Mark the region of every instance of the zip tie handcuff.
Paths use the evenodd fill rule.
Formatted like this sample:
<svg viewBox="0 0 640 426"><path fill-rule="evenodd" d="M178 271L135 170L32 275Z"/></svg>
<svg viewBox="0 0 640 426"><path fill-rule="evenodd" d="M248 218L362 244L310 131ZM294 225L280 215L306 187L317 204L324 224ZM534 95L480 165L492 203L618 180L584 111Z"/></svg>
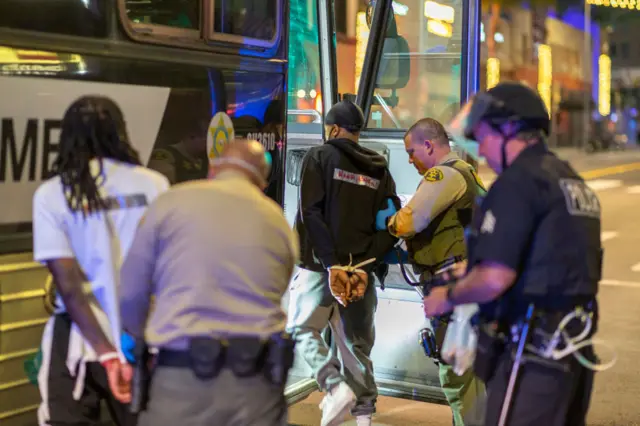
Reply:
<svg viewBox="0 0 640 426"><path fill-rule="evenodd" d="M345 266L333 266L328 269L342 270L349 273L365 273L365 271L360 268L376 261L376 258L371 258L352 266L352 262L353 262L351 253L349 255L350 261L349 265Z"/></svg>

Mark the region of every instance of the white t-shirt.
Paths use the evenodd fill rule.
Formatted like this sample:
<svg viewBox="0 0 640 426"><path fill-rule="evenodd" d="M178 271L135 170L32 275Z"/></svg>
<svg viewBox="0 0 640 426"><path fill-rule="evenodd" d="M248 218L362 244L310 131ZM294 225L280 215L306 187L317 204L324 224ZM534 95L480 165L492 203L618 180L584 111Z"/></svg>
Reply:
<svg viewBox="0 0 640 426"><path fill-rule="evenodd" d="M86 288L85 292L93 294L98 306L106 315L96 312L106 334L119 349L120 317L118 310L116 287L119 275L119 268L133 241L137 227L149 204L161 193L169 189L169 182L163 175L150 169L103 158L103 173L105 178L100 188L101 194L110 206L108 212L115 230L115 236L110 232L103 212L95 213L83 219L82 212L73 212L67 204L59 175L48 180L36 190L33 200L33 260L44 263L48 260L63 258L75 258L87 277L90 288ZM112 241L116 240L120 258L113 260ZM99 172L99 164L97 160L92 160L91 169L95 177ZM64 311L62 300L58 296L57 305L63 307L57 311Z"/></svg>

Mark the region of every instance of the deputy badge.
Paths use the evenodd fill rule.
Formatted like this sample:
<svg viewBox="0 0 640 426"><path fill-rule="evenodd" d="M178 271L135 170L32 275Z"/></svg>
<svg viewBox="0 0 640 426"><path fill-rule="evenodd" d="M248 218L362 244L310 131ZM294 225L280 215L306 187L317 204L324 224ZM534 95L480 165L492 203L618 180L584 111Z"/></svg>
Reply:
<svg viewBox="0 0 640 426"><path fill-rule="evenodd" d="M224 145L232 141L235 137L234 127L230 117L225 112L219 112L213 116L210 122L207 137L207 151L210 165L213 160L219 156L223 149Z"/></svg>
<svg viewBox="0 0 640 426"><path fill-rule="evenodd" d="M428 170L426 174L424 175L424 179L428 182L437 182L443 180L444 177L442 171L436 168L435 168Z"/></svg>

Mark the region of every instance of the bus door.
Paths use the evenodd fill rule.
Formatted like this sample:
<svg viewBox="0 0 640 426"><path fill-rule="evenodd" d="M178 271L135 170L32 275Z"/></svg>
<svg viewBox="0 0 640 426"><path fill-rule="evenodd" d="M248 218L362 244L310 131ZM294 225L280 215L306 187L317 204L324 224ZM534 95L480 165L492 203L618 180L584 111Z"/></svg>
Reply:
<svg viewBox="0 0 640 426"><path fill-rule="evenodd" d="M307 150L311 147L322 143L324 130L323 126L324 116L331 106L338 101L336 51L336 42L334 24L334 0L290 0L289 77L287 131L286 175L284 210L289 223L293 226L298 203L298 190L300 185L302 160ZM285 394L289 404L296 403L318 389L310 369L300 354L296 352L294 367L290 372ZM283 309L288 310L288 293L283 300ZM330 344L331 338L328 328L325 332L325 338Z"/></svg>
<svg viewBox="0 0 640 426"><path fill-rule="evenodd" d="M478 87L479 2L474 0L406 0L399 2L388 0L371 0L365 12L360 15L361 25L357 37L367 37L368 42L357 92L357 101L367 117L367 127L361 142L364 146L385 147L390 168L403 204L413 196L421 177L408 161L403 142L404 132L418 120L425 117L435 118L444 124L451 120L461 105ZM376 340L372 355L378 387L381 394L428 401L445 399L440 387L437 367L424 353L419 343L419 330L430 326L423 313L421 297L405 281L397 265L391 265L384 292L378 287L378 306L376 314Z"/></svg>
<svg viewBox="0 0 640 426"><path fill-rule="evenodd" d="M322 141L322 115L337 99L352 99L361 106L368 122L360 143L386 156L402 201L407 202L416 190L420 177L408 161L403 142L404 133L417 119L430 116L446 124L458 110L461 103L478 89L479 4L478 0L369 0L355 14L355 47L337 43L332 26L334 17L323 8L324 1L292 0L290 17L288 149L287 156L287 181L285 193L285 210L292 225L297 207L297 194L301 161L306 149ZM392 265L383 290L378 288L378 305L376 315L376 340L372 355L379 392L384 395L432 401L445 399L440 387L437 367L424 354L419 342L419 330L430 326L424 317L421 299L413 288L406 284L398 267ZM291 403L297 401L316 389L311 373L299 355L287 388Z"/></svg>

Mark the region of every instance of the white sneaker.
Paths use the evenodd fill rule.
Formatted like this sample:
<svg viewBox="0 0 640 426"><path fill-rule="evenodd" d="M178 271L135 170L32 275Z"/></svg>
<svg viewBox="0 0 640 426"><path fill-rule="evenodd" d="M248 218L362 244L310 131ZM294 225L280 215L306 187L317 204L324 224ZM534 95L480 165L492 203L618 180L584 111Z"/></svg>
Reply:
<svg viewBox="0 0 640 426"><path fill-rule="evenodd" d="M372 415L360 415L356 417L356 420L357 426L371 426L372 422Z"/></svg>
<svg viewBox="0 0 640 426"><path fill-rule="evenodd" d="M321 426L338 426L343 422L345 417L355 405L356 397L354 393L346 383L341 382L326 394L319 406L322 411L322 415Z"/></svg>

